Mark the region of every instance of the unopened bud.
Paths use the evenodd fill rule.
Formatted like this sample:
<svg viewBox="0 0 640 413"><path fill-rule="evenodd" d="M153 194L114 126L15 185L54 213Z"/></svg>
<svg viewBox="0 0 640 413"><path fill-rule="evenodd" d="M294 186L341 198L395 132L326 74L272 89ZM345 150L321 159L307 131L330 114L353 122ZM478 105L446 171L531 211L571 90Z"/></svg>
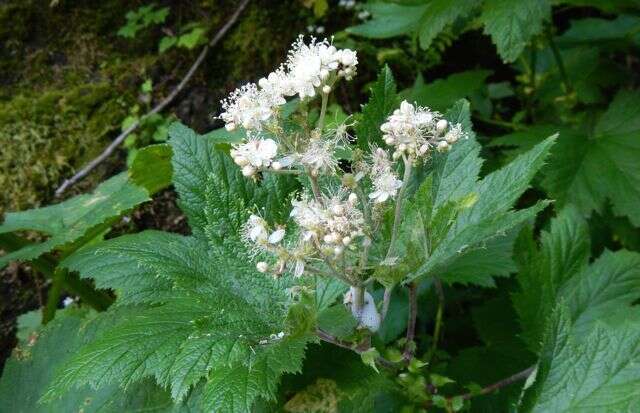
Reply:
<svg viewBox="0 0 640 413"><path fill-rule="evenodd" d="M343 253L344 249L342 246L336 246L334 249L334 254L337 255L341 255Z"/></svg>
<svg viewBox="0 0 640 413"><path fill-rule="evenodd" d="M355 187L356 183L356 179L354 175L349 173L345 173L342 177L341 182L342 180L342 185L348 188L352 188Z"/></svg>
<svg viewBox="0 0 640 413"><path fill-rule="evenodd" d="M348 197L348 201L351 205L355 205L357 203L358 199L357 195L356 194L352 192L353 193L350 193Z"/></svg>
<svg viewBox="0 0 640 413"><path fill-rule="evenodd" d="M249 164L249 160L245 157L241 155L240 155L233 158L235 163L239 166L243 167Z"/></svg>
<svg viewBox="0 0 640 413"><path fill-rule="evenodd" d="M283 167L281 163L277 161L274 161L271 166L273 169L277 171L282 169Z"/></svg>
<svg viewBox="0 0 640 413"><path fill-rule="evenodd" d="M328 85L324 85L322 88L322 92L325 94L329 94L331 91L331 87Z"/></svg>
<svg viewBox="0 0 640 413"><path fill-rule="evenodd" d="M250 165L244 165L246 166L242 167L242 172L243 176L248 177L250 177L254 175L256 171L254 167Z"/></svg>
<svg viewBox="0 0 640 413"><path fill-rule="evenodd" d="M436 129L440 132L442 132L447 129L448 124L447 120L443 119L442 119L438 121L436 125Z"/></svg>
<svg viewBox="0 0 640 413"><path fill-rule="evenodd" d="M230 132L234 131L236 128L236 127L235 123L231 122L225 125L225 129Z"/></svg>
<svg viewBox="0 0 640 413"><path fill-rule="evenodd" d="M342 243L346 246L348 246L351 242L351 237L347 236L342 239Z"/></svg>
<svg viewBox="0 0 640 413"><path fill-rule="evenodd" d="M393 137L389 136L388 136L384 138L386 145L393 145L395 143L395 139Z"/></svg>
<svg viewBox="0 0 640 413"><path fill-rule="evenodd" d="M449 148L449 146L447 142L445 141L440 141L437 146L437 148L438 150L443 152L448 150Z"/></svg>
<svg viewBox="0 0 640 413"><path fill-rule="evenodd" d="M268 271L268 267L269 268L267 263L263 261L261 261L256 264L256 267L259 272L264 273Z"/></svg>

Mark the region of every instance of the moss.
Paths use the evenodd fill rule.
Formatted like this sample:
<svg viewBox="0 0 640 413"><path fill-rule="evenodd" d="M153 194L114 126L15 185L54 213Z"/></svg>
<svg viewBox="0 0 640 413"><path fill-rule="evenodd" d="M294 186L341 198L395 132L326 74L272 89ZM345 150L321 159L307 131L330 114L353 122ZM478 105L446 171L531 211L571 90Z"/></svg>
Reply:
<svg viewBox="0 0 640 413"><path fill-rule="evenodd" d="M3 149L3 155L0 159L0 187L4 188L0 195L0 214L5 210L17 210L39 205L42 201L50 199L53 190L64 176L68 175L71 171L96 155L105 144L104 138L111 132L118 127L121 120L126 114L127 106L123 98L115 93L106 82L92 85L83 85L67 90L51 90L38 96L22 95L0 105L0 145Z"/></svg>

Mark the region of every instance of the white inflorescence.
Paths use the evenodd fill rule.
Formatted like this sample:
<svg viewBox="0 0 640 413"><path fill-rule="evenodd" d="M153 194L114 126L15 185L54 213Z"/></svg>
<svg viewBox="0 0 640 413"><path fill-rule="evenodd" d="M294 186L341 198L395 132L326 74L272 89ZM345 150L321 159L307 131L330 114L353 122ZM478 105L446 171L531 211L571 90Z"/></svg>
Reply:
<svg viewBox="0 0 640 413"><path fill-rule="evenodd" d="M373 200L374 203L384 203L387 199L395 197L398 191L402 186L402 181L398 179L396 175L392 169L392 165L386 152L382 148L378 148L373 151L373 165L370 173L374 189L372 193L369 194L369 198Z"/></svg>
<svg viewBox="0 0 640 413"><path fill-rule="evenodd" d="M450 128L449 124L439 113L423 107L413 105L404 100L398 109L393 112L381 127L385 143L394 147L394 159L404 156L413 159L427 155L433 147L441 152L449 149L451 144L463 136L461 125L457 124ZM449 134L450 140L446 139Z"/></svg>
<svg viewBox="0 0 640 413"><path fill-rule="evenodd" d="M316 200L305 197L299 200L292 200L293 207L291 215L298 226L303 230L301 238L303 242L311 243L323 252L329 251L335 256L340 256L346 247L350 245L356 237L362 237L364 233L363 229L365 224L362 212L356 207L352 197L344 199L344 194L340 193L331 197L323 197L323 204Z"/></svg>
<svg viewBox="0 0 640 413"><path fill-rule="evenodd" d="M240 126L248 130L259 130L276 112L278 107L286 103L285 97L297 95L302 99L315 96L318 88L326 93L332 89L328 83L335 81L336 75L350 80L355 74L358 61L356 52L348 49L338 49L326 40L318 41L313 37L308 45L304 41L304 37L300 36L289 51L286 64L258 81L258 85L251 83L237 89L226 99L222 101L223 111L219 117L225 122L226 129L231 131Z"/></svg>

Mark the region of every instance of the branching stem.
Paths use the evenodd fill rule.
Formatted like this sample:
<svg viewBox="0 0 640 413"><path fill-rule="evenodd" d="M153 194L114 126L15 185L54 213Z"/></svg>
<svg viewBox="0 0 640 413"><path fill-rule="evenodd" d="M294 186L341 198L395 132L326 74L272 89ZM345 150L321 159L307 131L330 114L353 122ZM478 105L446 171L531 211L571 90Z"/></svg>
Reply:
<svg viewBox="0 0 640 413"><path fill-rule="evenodd" d="M316 332L317 336L323 341L333 344L342 348L348 349L360 354L368 350L370 347L360 349L357 344L352 342L341 340L336 337L331 335L320 329L317 329ZM397 364L381 356L379 356L375 361L382 366L390 370L395 370L399 367Z"/></svg>
<svg viewBox="0 0 640 413"><path fill-rule="evenodd" d="M537 366L532 366L528 368L504 379L483 388L478 392L471 393L471 391L460 396L465 400L471 399L471 398L476 396L489 394L497 390L510 385L519 381L527 379L533 372Z"/></svg>
<svg viewBox="0 0 640 413"><path fill-rule="evenodd" d="M435 276L434 280L434 284L438 298L438 306L436 314L432 345L429 351L428 355L427 360L431 360L437 350L438 345L441 332L442 325L442 321L444 309L445 301L444 293L441 280Z"/></svg>
<svg viewBox="0 0 640 413"><path fill-rule="evenodd" d="M565 93L568 94L572 92L572 88L569 77L568 77L562 57L558 48L554 41L553 36L551 30L547 30L546 35L555 60L563 83Z"/></svg>

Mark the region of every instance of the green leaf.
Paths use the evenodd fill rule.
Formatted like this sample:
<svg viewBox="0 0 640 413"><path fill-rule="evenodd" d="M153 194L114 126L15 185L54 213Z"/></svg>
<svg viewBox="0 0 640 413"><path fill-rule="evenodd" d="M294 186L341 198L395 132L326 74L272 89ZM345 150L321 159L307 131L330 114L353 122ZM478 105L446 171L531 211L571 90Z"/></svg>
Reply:
<svg viewBox="0 0 640 413"><path fill-rule="evenodd" d="M0 411L21 413L56 412L67 412L81 410L87 413L143 410L159 413L173 411L173 404L169 395L150 381L146 381L131 387L125 392L116 385L108 386L95 390L86 385L76 391L54 399L49 403L42 404L37 401L45 390L56 369L65 364L84 342L91 339L97 333L96 324L92 314L85 310L67 309L58 311L58 316L45 327L34 333L29 343L21 343L14 351L13 357L7 361L0 383Z"/></svg>
<svg viewBox="0 0 640 413"><path fill-rule="evenodd" d="M543 28L543 23L551 18L551 6L547 0L484 0L480 20L484 25L484 33L491 36L499 54L505 62L512 62L516 60L532 37L540 33Z"/></svg>
<svg viewBox="0 0 640 413"><path fill-rule="evenodd" d="M569 136L560 139L559 143L550 159L543 184L560 205L571 203L575 204L583 214L588 215L594 210L601 212L607 200L611 201L614 214L628 217L635 226L640 226L640 209L636 208L640 201L640 165L637 161L640 157L640 92L621 91L617 94L609 108L600 119L595 128L593 137L581 136Z"/></svg>
<svg viewBox="0 0 640 413"><path fill-rule="evenodd" d="M541 234L542 243L539 251L528 236L522 236L518 260L521 268L518 278L522 291L514 295L514 304L519 314L523 330L523 335L532 349L536 349L542 338L545 322L559 302L563 302L574 325L574 335L579 338L584 337L600 322L613 326L620 324L630 312L632 304L640 297L640 254L623 250L615 252L606 251L588 266L590 248L588 226L575 208L566 208L552 222L550 232Z"/></svg>
<svg viewBox="0 0 640 413"><path fill-rule="evenodd" d="M583 44L587 44L591 45L595 42L599 42L615 44L616 43L630 41L636 44L640 44L640 33L636 32L640 24L640 18L634 16L622 14L613 20L598 18L586 18L572 21L570 28L557 38L558 45L565 46L573 46Z"/></svg>
<svg viewBox="0 0 640 413"><path fill-rule="evenodd" d="M42 232L50 237L44 242L31 244L21 249L0 257L0 269L12 261L24 261L34 259L47 252L62 248L80 239L97 227L110 222L137 205L149 200L148 191L128 181L126 173L122 173L98 185L93 194L80 195L58 204L26 211L6 214L4 223L0 227L0 234L24 230L28 230Z"/></svg>
<svg viewBox="0 0 640 413"><path fill-rule="evenodd" d="M158 50L160 54L161 54L168 50L172 47L176 45L177 41L177 37L175 36L164 36L160 41L158 45Z"/></svg>
<svg viewBox="0 0 640 413"><path fill-rule="evenodd" d="M413 6L390 3L374 3L365 5L365 10L369 11L372 16L371 20L359 25L347 28L347 32L353 34L369 38L388 38L410 33L414 31L418 26L425 12L429 7L426 5L417 5Z"/></svg>
<svg viewBox="0 0 640 413"><path fill-rule="evenodd" d="M188 33L182 35L178 38L177 43L177 47L183 47L189 50L194 48L203 40L206 30L200 27L196 27Z"/></svg>
<svg viewBox="0 0 640 413"><path fill-rule="evenodd" d="M358 146L363 149L367 149L371 144L382 145L382 134L380 127L389 115L396 107L398 103L395 80L391 71L387 65L380 72L376 81L371 88L371 96L367 104L363 105L362 110L355 128Z"/></svg>
<svg viewBox="0 0 640 413"><path fill-rule="evenodd" d="M510 232L533 217L548 204L543 201L529 208L515 211L511 209L514 203L527 188L532 178L541 167L556 138L552 137L547 139L516 159L505 167L493 173L476 183L474 174L460 173L469 168L476 169L480 167L477 157L477 144L458 145L457 151L453 150L449 156L467 158L466 162L443 162L444 170L437 166L434 172L435 177L433 188L438 188L436 192L431 191L431 201L423 201L417 204L435 205L434 210L452 207L444 203L444 199L455 199L462 196L464 192L473 190L477 195L477 201L466 208L462 208L451 218L447 219L442 230L435 237L431 236L428 244L430 253L426 260L408 279L413 279L430 275L437 275L447 282L474 283L487 286L494 285L490 275L507 275L512 268L509 244L505 245L502 239ZM495 254L493 258L487 260L485 248ZM442 214L432 212L427 222ZM453 172L447 172L447 165L455 165Z"/></svg>
<svg viewBox="0 0 640 413"><path fill-rule="evenodd" d="M212 371L203 391L203 401L208 410L230 412L251 412L251 407L254 401L259 397L269 400L274 400L280 376L284 373L297 373L302 369L306 340L286 339L261 353L250 354L245 364L236 363L231 366L218 368Z"/></svg>
<svg viewBox="0 0 640 413"><path fill-rule="evenodd" d="M435 37L448 25L454 23L457 19L465 17L470 14L472 10L482 2L479 0L432 0L427 3L427 8L420 21L418 30L420 45L423 49L428 49Z"/></svg>
<svg viewBox="0 0 640 413"><path fill-rule="evenodd" d="M353 333L358 324L358 323L351 313L344 305L339 304L328 308L318 314L318 327L333 336L340 338L346 337Z"/></svg>
<svg viewBox="0 0 640 413"><path fill-rule="evenodd" d="M604 412L637 411L640 407L640 397L637 392L640 381L640 370L636 367L640 361L640 339L639 318L637 313L630 314L626 323L615 328L603 326L599 326L586 337L579 338L573 335L570 314L561 306L555 311L546 333L535 381L532 387L526 390L521 411L526 412Z"/></svg>
<svg viewBox="0 0 640 413"><path fill-rule="evenodd" d="M129 170L129 175L132 182L146 189L150 194L154 194L159 191L171 185L172 171L171 159L172 155L172 150L170 146L166 144L159 144L157 145L150 145L138 150L138 151Z"/></svg>
<svg viewBox="0 0 640 413"><path fill-rule="evenodd" d="M488 70L473 70L453 74L444 79L439 79L431 83L423 84L420 76L409 93L408 100L417 102L420 105L429 107L434 110L443 111L450 107L458 100L464 98L468 98L479 91L484 87L485 80L490 76L492 72Z"/></svg>

